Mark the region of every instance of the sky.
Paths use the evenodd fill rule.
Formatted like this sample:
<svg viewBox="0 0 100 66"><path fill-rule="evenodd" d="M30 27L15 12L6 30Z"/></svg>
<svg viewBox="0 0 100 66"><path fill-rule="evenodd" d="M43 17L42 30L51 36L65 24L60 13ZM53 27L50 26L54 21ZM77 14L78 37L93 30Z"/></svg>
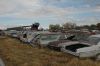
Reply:
<svg viewBox="0 0 100 66"><path fill-rule="evenodd" d="M39 22L41 25L40 27L46 28L50 25L48 24L62 24L68 22L76 23L78 25L86 25L95 24L100 22L100 0L0 0L0 29L4 29L8 27L12 27L24 25L30 25L35 22Z"/></svg>

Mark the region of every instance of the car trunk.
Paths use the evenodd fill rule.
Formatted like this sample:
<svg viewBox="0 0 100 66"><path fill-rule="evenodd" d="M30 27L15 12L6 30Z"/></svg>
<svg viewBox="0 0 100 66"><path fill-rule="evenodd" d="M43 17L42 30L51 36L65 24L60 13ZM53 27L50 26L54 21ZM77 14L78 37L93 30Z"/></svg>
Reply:
<svg viewBox="0 0 100 66"><path fill-rule="evenodd" d="M77 49L85 47L88 47L90 45L80 44L76 44L68 46L65 47L67 51L68 50L74 52L76 52Z"/></svg>

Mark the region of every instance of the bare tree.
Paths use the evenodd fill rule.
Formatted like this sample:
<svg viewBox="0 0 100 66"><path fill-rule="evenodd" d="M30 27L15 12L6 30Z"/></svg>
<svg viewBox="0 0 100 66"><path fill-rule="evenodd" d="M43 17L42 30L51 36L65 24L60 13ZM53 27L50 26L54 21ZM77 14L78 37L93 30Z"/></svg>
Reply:
<svg viewBox="0 0 100 66"><path fill-rule="evenodd" d="M74 23L68 22L64 24L63 23L63 28L66 30L72 29L76 28L76 24Z"/></svg>
<svg viewBox="0 0 100 66"><path fill-rule="evenodd" d="M54 25L52 24L50 25L49 26L49 30L55 32L59 31L60 29L60 25L58 24Z"/></svg>
<svg viewBox="0 0 100 66"><path fill-rule="evenodd" d="M100 29L100 23L97 23L97 27L99 31Z"/></svg>

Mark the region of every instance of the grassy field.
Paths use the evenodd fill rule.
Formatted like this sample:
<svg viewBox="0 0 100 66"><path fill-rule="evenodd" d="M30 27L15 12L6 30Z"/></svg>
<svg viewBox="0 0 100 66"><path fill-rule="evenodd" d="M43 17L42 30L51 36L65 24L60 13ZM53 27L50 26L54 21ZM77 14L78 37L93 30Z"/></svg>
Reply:
<svg viewBox="0 0 100 66"><path fill-rule="evenodd" d="M7 37L4 39L0 39L0 56L3 60L5 62L6 66L100 66L100 62L98 61L93 60L89 59L80 59L71 55L62 53L63 52L58 52L51 50L45 48L45 49L34 48L26 44L21 43L20 41L12 38Z"/></svg>

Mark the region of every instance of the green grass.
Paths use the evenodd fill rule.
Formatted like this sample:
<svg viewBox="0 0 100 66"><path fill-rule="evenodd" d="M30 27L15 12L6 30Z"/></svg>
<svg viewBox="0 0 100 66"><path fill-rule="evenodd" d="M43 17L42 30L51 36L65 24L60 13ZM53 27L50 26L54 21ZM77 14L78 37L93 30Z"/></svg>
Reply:
<svg viewBox="0 0 100 66"><path fill-rule="evenodd" d="M90 59L80 59L69 54L65 54L61 52L57 52L52 50L50 50L46 48L39 49L38 47L36 48L34 48L26 44L21 43L20 41L12 38L7 37L4 39L0 39L0 56L3 60L5 62L6 66L100 66L100 62L99 61L95 61Z"/></svg>

